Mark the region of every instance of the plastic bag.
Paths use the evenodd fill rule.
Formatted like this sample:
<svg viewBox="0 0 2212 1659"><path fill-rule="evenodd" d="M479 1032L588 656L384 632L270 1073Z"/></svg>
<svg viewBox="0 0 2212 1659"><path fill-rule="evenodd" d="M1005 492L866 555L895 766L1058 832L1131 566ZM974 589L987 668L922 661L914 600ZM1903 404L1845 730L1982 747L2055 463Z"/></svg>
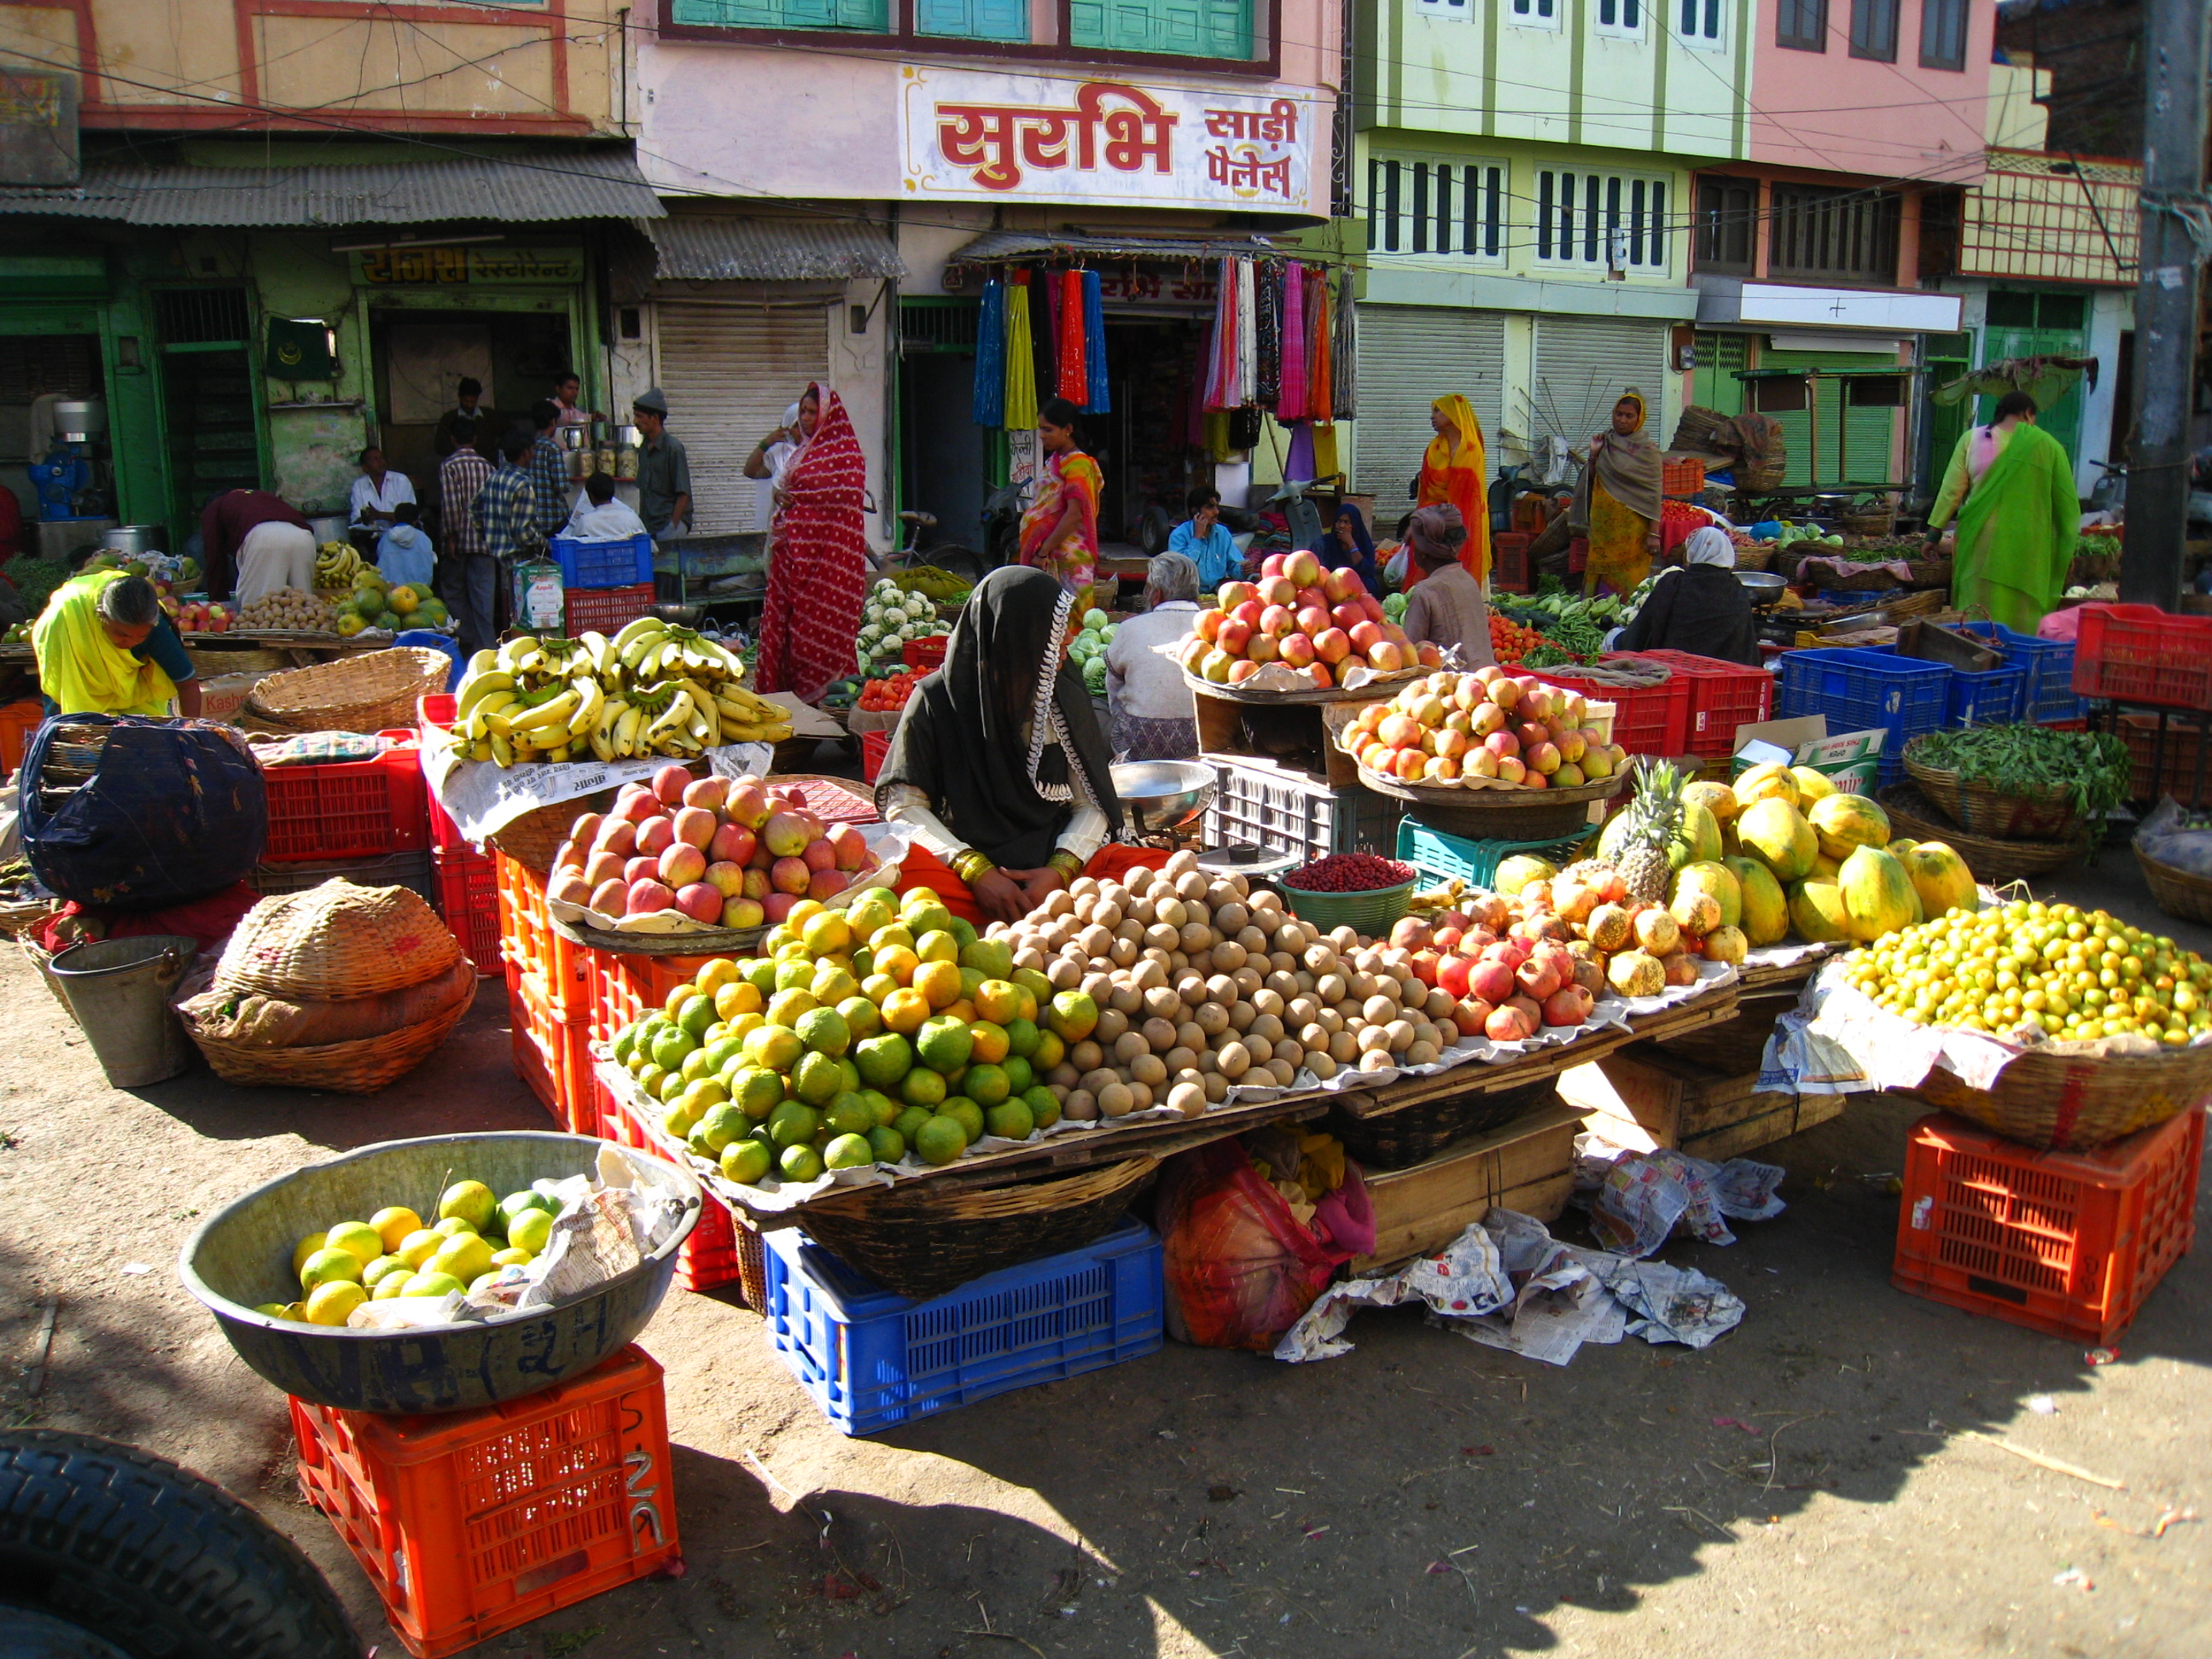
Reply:
<svg viewBox="0 0 2212 1659"><path fill-rule="evenodd" d="M2205 814L2186 811L2170 796L2163 798L2141 824L2134 837L2134 847L2154 860L2198 876L2212 877L2212 826Z"/></svg>
<svg viewBox="0 0 2212 1659"><path fill-rule="evenodd" d="M267 837L267 803L261 772L240 732L215 722L76 714L46 722L33 737L21 771L21 826L25 856L40 881L58 896L103 910L141 910L177 905L216 892L247 878L258 861ZM86 776L78 763L92 746L85 738L92 727L110 728Z"/></svg>
<svg viewBox="0 0 2212 1659"><path fill-rule="evenodd" d="M1176 1340L1195 1345L1267 1352L1312 1304L1350 1251L1324 1245L1296 1220L1284 1200L1255 1170L1243 1146L1232 1139L1185 1154L1171 1165L1157 1200L1156 1220L1164 1242L1167 1332ZM1371 1219L1365 1232L1371 1248Z"/></svg>

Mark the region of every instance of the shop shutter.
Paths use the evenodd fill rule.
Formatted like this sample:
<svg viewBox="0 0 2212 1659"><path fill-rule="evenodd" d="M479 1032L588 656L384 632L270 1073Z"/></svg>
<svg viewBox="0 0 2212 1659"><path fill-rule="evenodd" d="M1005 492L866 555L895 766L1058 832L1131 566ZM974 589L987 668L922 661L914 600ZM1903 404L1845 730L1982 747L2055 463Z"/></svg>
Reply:
<svg viewBox="0 0 2212 1659"><path fill-rule="evenodd" d="M1572 450L1584 451L1590 436L1607 428L1612 409L1623 391L1632 386L1643 393L1648 407L1645 434L1663 447L1672 434L1667 425L1668 324L1647 319L1540 314L1536 319L1529 423L1535 434L1563 437Z"/></svg>
<svg viewBox="0 0 2212 1659"><path fill-rule="evenodd" d="M1499 462L1504 349L1504 316L1499 313L1449 308L1362 305L1358 316L1357 366L1359 403L1353 471L1357 489L1375 497L1376 536L1383 538L1413 504L1407 490L1433 434L1429 414L1435 398L1456 392L1468 397L1482 425L1493 478Z"/></svg>
<svg viewBox="0 0 2212 1659"><path fill-rule="evenodd" d="M1839 481L1838 471L1838 414L1841 403L1841 381L1815 382L1818 400L1819 450L1816 471L1812 449L1812 423L1807 410L1781 411L1775 414L1789 450L1784 483L1790 487L1844 482L1877 483L1893 481L1892 438L1899 410L1880 407L1856 407L1847 410L1846 456L1850 478ZM1769 347L1761 349L1758 367L1762 369L1800 369L1869 370L1897 368L1895 353L1810 352L1778 350ZM1947 455L1936 458L1939 467L1948 460Z"/></svg>
<svg viewBox="0 0 2212 1659"><path fill-rule="evenodd" d="M669 428L687 446L693 485L696 528L707 533L767 529L756 515L756 482L743 477L743 465L759 439L780 424L785 407L799 398L811 380L827 380L829 312L821 305L776 307L664 300L657 307L661 386L670 403Z"/></svg>

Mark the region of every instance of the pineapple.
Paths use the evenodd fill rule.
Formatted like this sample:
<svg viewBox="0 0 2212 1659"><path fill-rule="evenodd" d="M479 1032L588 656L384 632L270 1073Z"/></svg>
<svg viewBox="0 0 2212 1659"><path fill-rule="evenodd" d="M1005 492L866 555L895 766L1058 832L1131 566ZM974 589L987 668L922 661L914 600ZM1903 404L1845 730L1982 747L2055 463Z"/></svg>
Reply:
<svg viewBox="0 0 2212 1659"><path fill-rule="evenodd" d="M1639 773L1637 794L1620 816L1625 821L1619 842L1604 849L1613 857L1632 899L1658 904L1666 901L1673 869L1668 853L1680 832L1683 815L1683 778L1672 762L1662 761L1644 767Z"/></svg>

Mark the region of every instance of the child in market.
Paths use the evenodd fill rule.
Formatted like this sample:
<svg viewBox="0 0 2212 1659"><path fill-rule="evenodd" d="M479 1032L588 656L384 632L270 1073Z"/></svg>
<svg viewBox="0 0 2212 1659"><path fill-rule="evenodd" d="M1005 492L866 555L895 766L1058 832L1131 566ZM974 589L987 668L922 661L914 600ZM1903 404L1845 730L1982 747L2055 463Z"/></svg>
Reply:
<svg viewBox="0 0 2212 1659"><path fill-rule="evenodd" d="M393 510L393 521L378 539L376 564L392 586L410 586L425 593L430 592L435 553L431 538L419 526L419 506L412 501L399 503Z"/></svg>

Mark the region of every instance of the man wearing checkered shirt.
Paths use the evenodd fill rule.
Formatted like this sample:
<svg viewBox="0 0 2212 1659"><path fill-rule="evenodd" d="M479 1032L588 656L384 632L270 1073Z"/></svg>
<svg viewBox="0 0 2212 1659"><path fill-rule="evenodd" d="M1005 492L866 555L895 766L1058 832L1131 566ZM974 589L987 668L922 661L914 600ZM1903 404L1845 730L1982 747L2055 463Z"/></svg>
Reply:
<svg viewBox="0 0 2212 1659"><path fill-rule="evenodd" d="M496 591L502 564L538 540L535 490L526 465L535 437L528 428L516 428L501 441L502 464L483 487L471 507L475 527L482 540L482 550L468 559L464 641L471 652L488 647L497 636Z"/></svg>
<svg viewBox="0 0 2212 1659"><path fill-rule="evenodd" d="M458 447L450 452L439 468L440 521L437 536L440 556L435 584L441 598L454 614L465 616L467 574L470 558L483 553L484 547L471 510L477 496L492 475L492 466L477 448L475 422L456 420L450 428Z"/></svg>
<svg viewBox="0 0 2212 1659"><path fill-rule="evenodd" d="M571 507L573 493L568 478L566 454L551 435L559 422L559 406L550 398L538 400L531 410L536 434L527 463L536 503L535 532L539 539L549 539L564 526Z"/></svg>

